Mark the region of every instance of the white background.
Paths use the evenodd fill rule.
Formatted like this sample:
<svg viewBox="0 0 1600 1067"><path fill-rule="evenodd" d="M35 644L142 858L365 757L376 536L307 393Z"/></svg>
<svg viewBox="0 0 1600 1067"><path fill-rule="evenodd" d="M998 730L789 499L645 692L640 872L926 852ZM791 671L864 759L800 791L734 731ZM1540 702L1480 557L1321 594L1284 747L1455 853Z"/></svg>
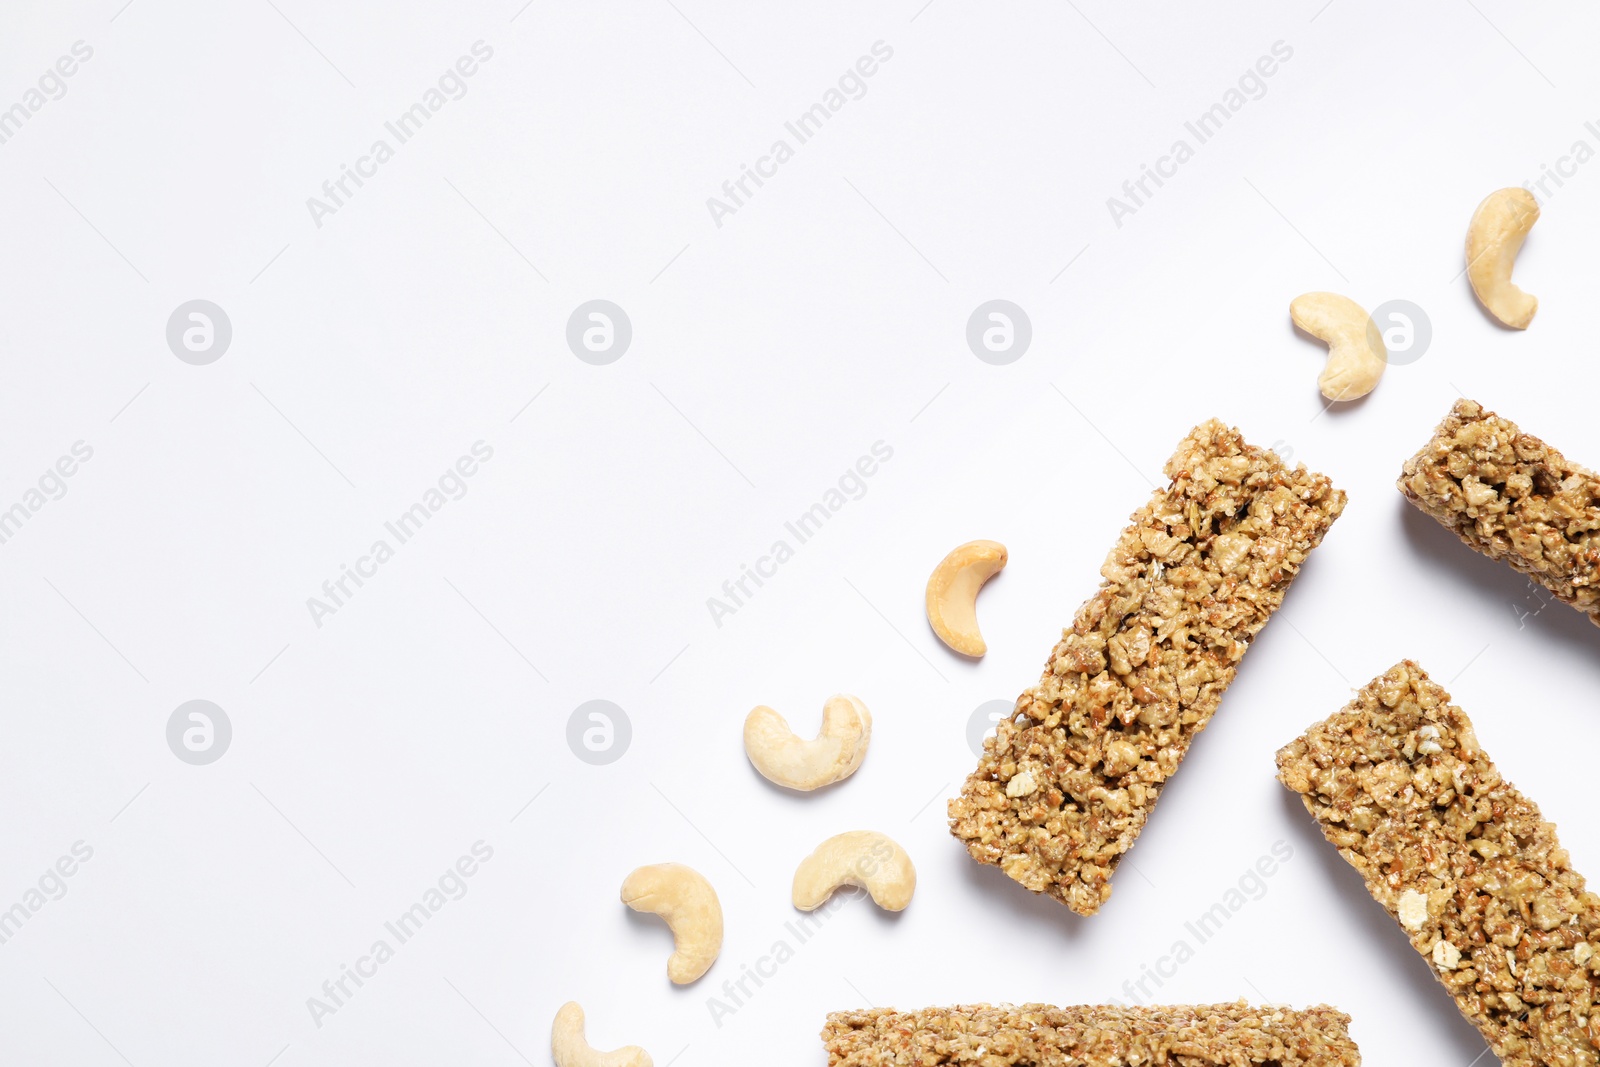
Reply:
<svg viewBox="0 0 1600 1067"><path fill-rule="evenodd" d="M1416 657L1452 690L1501 766L1555 820L1579 870L1600 872L1592 793L1600 632L1405 506L1392 482L1460 390L1591 464L1600 163L1585 164L1546 203L1516 276L1543 304L1525 335L1489 322L1460 276L1465 223L1482 195L1538 177L1597 121L1593 8L1471 0L1210 5L825 3L772 11L722 1L313 5L299 0L10 3L0 17L0 108L16 102L79 39L94 55L0 150L6 229L0 245L0 507L10 507L79 439L94 456L1 550L0 908L10 907L79 839L94 855L0 950L3 1064L543 1064L557 1005L579 999L596 1045L644 1044L659 1064L822 1064L816 1035L828 1010L981 1001L1088 1002L1114 997L1280 839L1295 856L1160 992L1164 1001L1330 1002L1349 1012L1369 1063L1467 1067L1485 1046L1273 774L1273 752L1401 656ZM972 862L944 828L943 805L975 762L963 735L973 708L1027 687L1179 437L1212 414L1330 475L1351 498L1166 794L1099 915L1085 921ZM734 1015L715 1025L707 1001L785 936L792 868L823 836L854 827L890 832L918 863L917 899L896 919L854 896ZM1423 307L1433 346L1361 403L1325 413L1314 384L1323 350L1289 325L1289 299L1316 288ZM818 796L783 795L752 772L739 743L743 715L766 702L808 733L833 691L859 694L876 718L872 750L855 778ZM665 859L699 868L720 890L728 934L716 969L686 990L666 982L667 931L617 902L629 869ZM945 550L976 536L1007 543L1012 561L979 603L989 656L964 662L940 647L922 619L922 583ZM305 604L480 439L495 453L454 500L319 629ZM305 204L480 39L495 51L454 100L319 229ZM881 39L894 58L720 229L705 203ZM346 1004L316 1026L307 1002L480 839L494 858ZM1117 228L1105 204L1281 40L1294 56L1158 194ZM720 628L705 606L880 439L894 458ZM164 739L172 709L195 697L217 702L233 723L232 747L209 767L181 763ZM566 318L593 297L625 307L635 338L619 362L592 367L567 350ZM964 341L967 316L994 297L1027 309L1033 345L1008 367L980 363ZM167 316L195 297L222 305L235 334L223 359L191 367L166 347ZM627 710L633 745L606 767L580 763L564 740L571 710L598 697Z"/></svg>

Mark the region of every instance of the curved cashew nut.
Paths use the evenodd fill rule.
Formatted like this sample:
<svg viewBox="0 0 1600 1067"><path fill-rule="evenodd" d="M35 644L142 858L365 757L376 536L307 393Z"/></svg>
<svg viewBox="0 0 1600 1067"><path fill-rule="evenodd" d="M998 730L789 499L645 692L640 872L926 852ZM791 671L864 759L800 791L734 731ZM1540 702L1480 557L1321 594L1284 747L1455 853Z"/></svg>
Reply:
<svg viewBox="0 0 1600 1067"><path fill-rule="evenodd" d="M901 911L910 903L916 884L915 868L905 850L885 834L869 831L853 831L837 835L823 842L799 865L794 876L792 896L794 906L804 912L819 908L840 886L849 885L866 888L877 905L889 911Z"/></svg>
<svg viewBox="0 0 1600 1067"><path fill-rule="evenodd" d="M1505 188L1492 193L1479 204L1470 221L1466 245L1467 273L1475 294L1487 310L1506 326L1526 330L1537 310L1538 301L1510 281L1515 260L1529 231L1540 216L1540 208L1532 194L1521 188Z"/></svg>
<svg viewBox="0 0 1600 1067"><path fill-rule="evenodd" d="M797 790L810 791L847 778L858 769L866 754L871 734L871 717L865 705L857 698L841 694L829 698L824 707L822 729L815 739L807 740L797 737L780 714L768 706L757 706L748 714L744 728L744 743L749 760L763 776L778 785Z"/></svg>
<svg viewBox="0 0 1600 1067"><path fill-rule="evenodd" d="M982 586L1006 565L1008 557L1005 545L990 540L976 540L959 546L948 554L934 570L927 583L925 597L926 613L932 630L951 649L966 656L980 657L986 653L986 645L978 626L975 609L976 597Z"/></svg>
<svg viewBox="0 0 1600 1067"><path fill-rule="evenodd" d="M552 1028L552 1054L557 1067L653 1067L653 1061L646 1051L636 1046L627 1046L613 1051L603 1052L594 1049L589 1045L585 1035L585 1019L583 1009L575 1002L568 1002L558 1010Z"/></svg>
<svg viewBox="0 0 1600 1067"><path fill-rule="evenodd" d="M1326 292L1312 292L1296 297L1290 304L1291 319L1296 326L1329 345L1329 358L1318 381L1323 396L1332 401L1354 400L1372 391L1387 367L1387 351L1378 328L1366 311L1348 297Z"/></svg>
<svg viewBox="0 0 1600 1067"><path fill-rule="evenodd" d="M706 878L689 867L673 862L637 868L626 878L621 891L622 901L633 910L661 915L674 934L675 950L668 962L668 976L674 984L689 984L701 977L711 966L719 954L723 936L723 915L717 895Z"/></svg>

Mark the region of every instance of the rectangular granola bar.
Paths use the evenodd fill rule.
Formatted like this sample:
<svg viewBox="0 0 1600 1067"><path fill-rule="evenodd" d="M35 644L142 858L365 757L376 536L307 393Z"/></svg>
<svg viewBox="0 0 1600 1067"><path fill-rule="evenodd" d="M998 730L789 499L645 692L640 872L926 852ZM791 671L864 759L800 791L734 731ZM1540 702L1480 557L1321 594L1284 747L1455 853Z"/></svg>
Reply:
<svg viewBox="0 0 1600 1067"><path fill-rule="evenodd" d="M1473 401L1459 399L1426 445L1405 463L1397 485L1412 503L1455 533L1471 547L1495 560L1503 560L1600 624L1600 482L1600 476L1565 459L1561 453Z"/></svg>
<svg viewBox="0 0 1600 1067"><path fill-rule="evenodd" d="M1288 468L1271 452L1246 444L1237 431L1213 419L1190 431L1164 467L1171 483L1134 514L1101 569L1102 587L1080 610L1055 647L1038 684L1021 695L1010 719L1001 722L959 796L949 802L950 830L979 862L995 865L1033 892L1047 892L1081 915L1093 915L1110 896L1112 871L1139 834L1165 783L1216 709L1250 642L1279 607L1292 578L1345 506L1345 495L1320 474Z"/></svg>
<svg viewBox="0 0 1600 1067"><path fill-rule="evenodd" d="M1278 752L1279 779L1299 794L1328 839L1363 877L1370 893L1395 918L1506 1067L1591 1067L1600 1061L1600 1015L1594 1014L1600 965L1592 945L1600 944L1600 898L1589 892L1536 805L1502 778L1480 746L1467 715L1414 662L1404 661L1367 685L1345 708Z"/></svg>
<svg viewBox="0 0 1600 1067"><path fill-rule="evenodd" d="M874 1009L830 1014L821 1036L829 1054L829 1067L935 1067L958 1064L992 1067L1197 1067L1208 1065L1283 1067L1359 1067L1359 1049L1348 1035L1349 1016L1323 1005L1304 1010L1254 1007L1242 1002L1210 1006L1078 1007L973 1005L908 1012Z"/></svg>

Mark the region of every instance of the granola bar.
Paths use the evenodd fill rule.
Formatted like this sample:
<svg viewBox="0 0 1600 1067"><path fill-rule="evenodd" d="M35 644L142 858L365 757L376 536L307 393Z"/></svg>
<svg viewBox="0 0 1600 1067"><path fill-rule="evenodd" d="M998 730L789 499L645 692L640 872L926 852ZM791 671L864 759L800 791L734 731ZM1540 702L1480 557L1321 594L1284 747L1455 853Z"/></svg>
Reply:
<svg viewBox="0 0 1600 1067"><path fill-rule="evenodd" d="M1290 470L1271 452L1246 444L1237 431L1213 419L1192 430L1165 465L1171 483L1134 514L1100 570L1104 581L1055 646L1038 685L1022 693L1010 718L1001 722L959 796L949 801L950 829L978 861L994 865L1033 892L1046 892L1080 914L1091 915L1110 897L1112 872L1138 835L1166 782L1215 710L1248 645L1280 605L1291 580L1345 506L1345 494L1302 465Z"/></svg>
<svg viewBox="0 0 1600 1067"><path fill-rule="evenodd" d="M1304 1010L1255 1007L1242 1002L1221 1005L1129 1007L1101 1006L1059 1007L1037 1004L1019 1006L973 1005L908 1012L874 1009L830 1014L821 1036L829 1054L829 1067L933 1067L949 1064L981 1064L986 1067L1179 1067L1270 1065L1274 1067L1359 1067L1359 1050L1348 1034L1349 1016L1323 1005Z"/></svg>
<svg viewBox="0 0 1600 1067"><path fill-rule="evenodd" d="M1328 839L1364 878L1369 892L1396 920L1506 1067L1591 1067L1600 1062L1600 1016L1593 1013L1600 977L1600 898L1589 892L1536 805L1503 779L1482 749L1464 712L1412 661L1403 661L1364 687L1346 707L1278 752L1279 779L1299 794Z"/></svg>
<svg viewBox="0 0 1600 1067"><path fill-rule="evenodd" d="M1405 463L1397 485L1413 504L1448 528L1475 550L1513 566L1600 625L1600 496L1600 476L1565 459L1562 454L1471 400L1458 400L1427 444Z"/></svg>

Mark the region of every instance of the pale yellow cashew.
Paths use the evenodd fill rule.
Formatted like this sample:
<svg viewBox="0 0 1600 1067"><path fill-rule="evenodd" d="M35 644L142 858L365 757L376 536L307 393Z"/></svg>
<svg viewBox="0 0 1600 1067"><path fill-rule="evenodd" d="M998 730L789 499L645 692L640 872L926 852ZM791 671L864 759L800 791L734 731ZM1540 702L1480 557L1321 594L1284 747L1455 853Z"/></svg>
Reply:
<svg viewBox="0 0 1600 1067"><path fill-rule="evenodd" d="M1353 400L1372 392L1387 366L1387 351L1378 328L1366 311L1348 297L1326 292L1312 292L1296 297L1290 304L1291 319L1296 326L1329 345L1329 358L1318 380L1322 395L1333 402Z"/></svg>
<svg viewBox="0 0 1600 1067"><path fill-rule="evenodd" d="M778 785L797 790L810 791L847 778L859 768L866 754L871 734L871 717L865 705L856 697L835 694L825 704L821 731L816 738L807 740L796 736L779 713L767 706L758 706L748 714L744 727L744 743L749 760L763 776Z"/></svg>
<svg viewBox="0 0 1600 1067"><path fill-rule="evenodd" d="M668 976L674 984L689 984L701 977L711 966L719 954L723 936L723 915L717 895L705 877L688 867L675 862L639 867L626 878L621 891L622 901L633 910L657 914L665 920L674 935L675 950L668 962Z"/></svg>
<svg viewBox="0 0 1600 1067"><path fill-rule="evenodd" d="M933 571L926 586L925 605L930 626L938 637L953 650L966 656L981 657L986 653L986 645L978 626L975 607L977 595L982 586L1006 565L1008 557L1005 545L990 540L976 540L959 546L948 554Z"/></svg>
<svg viewBox="0 0 1600 1067"><path fill-rule="evenodd" d="M1467 273L1475 294L1487 310L1506 326L1526 330L1537 310L1539 301L1510 281L1515 261L1529 231L1541 215L1538 203L1530 192L1521 188L1505 188L1492 193L1479 204L1470 221L1466 245Z"/></svg>
<svg viewBox="0 0 1600 1067"><path fill-rule="evenodd" d="M610 1052L601 1052L590 1047L585 1035L585 1019L583 1009L575 1002L568 1002L558 1010L552 1028L552 1054L557 1067L652 1067L653 1061L646 1051L636 1046L627 1046Z"/></svg>
<svg viewBox="0 0 1600 1067"><path fill-rule="evenodd" d="M910 858L903 848L886 835L870 831L853 831L837 835L823 842L797 868L793 881L792 898L795 907L806 912L820 907L840 886L851 885L865 888L877 905L889 911L902 911L910 902L916 885L916 873Z"/></svg>

